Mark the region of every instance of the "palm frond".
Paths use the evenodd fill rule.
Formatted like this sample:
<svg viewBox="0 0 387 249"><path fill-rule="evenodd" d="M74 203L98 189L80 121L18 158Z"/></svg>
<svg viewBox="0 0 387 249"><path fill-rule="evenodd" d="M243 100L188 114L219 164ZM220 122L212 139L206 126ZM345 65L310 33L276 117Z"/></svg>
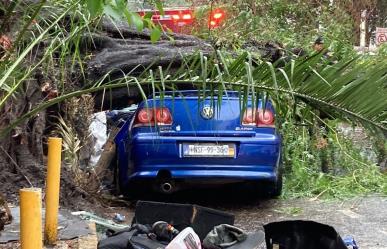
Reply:
<svg viewBox="0 0 387 249"><path fill-rule="evenodd" d="M43 103L17 120L6 129L0 132L0 136L8 132L19 123L31 117L43 109L60 102L70 97L79 96L86 93L101 91L100 90L126 87L131 88L139 88L142 97L146 98L147 93L145 87L151 85L152 89L175 90L182 86L192 85L198 89L210 90L234 89L246 93L252 89L262 98L269 95L278 107L290 104L282 101L279 95L288 95L293 99L297 99L313 107L327 112L330 116L341 119L348 118L370 127L376 127L387 132L387 61L373 62L363 62L362 58L350 58L334 64L326 64L321 54L316 54L307 58L299 58L290 61L282 68L263 61L254 66L248 63L249 53L244 53L236 58L219 52L212 58L206 58L200 54L186 60L182 68L173 74L168 74L159 67L159 74L144 74L139 78L129 76L107 83L98 82L89 88L65 94Z"/></svg>

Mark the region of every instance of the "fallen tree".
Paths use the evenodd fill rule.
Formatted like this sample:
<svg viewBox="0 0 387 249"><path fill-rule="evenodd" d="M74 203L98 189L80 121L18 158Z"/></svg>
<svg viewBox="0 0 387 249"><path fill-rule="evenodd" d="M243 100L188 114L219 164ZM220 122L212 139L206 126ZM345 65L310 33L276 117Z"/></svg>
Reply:
<svg viewBox="0 0 387 249"><path fill-rule="evenodd" d="M84 36L82 47L87 47L88 51L93 54L91 60L87 62L87 72L90 80L98 80L102 77L108 74L110 79L119 78L127 74L136 75L143 73L144 69L155 68L159 66L165 68L169 67L173 69L181 66L185 57L191 55L200 51L206 55L214 51L210 44L194 36L182 34L165 34L161 36L160 40L155 43L151 43L149 30L145 30L140 32L128 26L127 22L122 22L114 23L105 18L101 23L100 27L102 32Z"/></svg>
<svg viewBox="0 0 387 249"><path fill-rule="evenodd" d="M126 75L140 75L146 68L159 67L178 68L183 63L184 57L201 51L205 54L212 52L212 47L207 43L195 37L181 34L164 34L157 43L150 42L150 33L146 30L140 32L130 27L125 22L115 24L105 18L93 27L89 33L89 28L79 29L77 36L67 30L74 29L69 25L78 26L80 18L73 19L74 23L69 22L71 13L59 16L53 21L42 12L41 27L46 26L48 31L39 43L36 39L17 33L23 31L22 24L16 20L24 13L15 10L15 15L10 18L15 22L10 22L7 15L0 16L3 21L14 26L7 30L2 30L10 39L3 40L7 42L8 46L2 46L3 51L2 66L4 66L3 77L5 84L0 87L0 130L5 130L9 125L41 103L71 91L81 90L95 84L101 77L108 75L104 82L108 82ZM4 193L5 199L16 201L18 189L24 187L44 187L46 141L49 136L58 133L54 124L59 116L66 118L68 114L63 111L64 105L54 105L21 122L8 133L2 135L0 142L0 169L2 173L0 177L0 193ZM100 109L119 108L126 105L128 99L141 99L138 88L128 89L124 87L108 94L103 91L94 94L96 104L92 108ZM63 205L77 205L81 203L69 200L77 196L86 197L88 190L74 184L73 172L69 170L63 170L61 189L62 196L61 201ZM16 88L5 73L16 63L20 63L17 67L29 77L15 75L13 79L19 82ZM74 122L77 137L81 133L88 133L87 117L80 117ZM61 29L62 38L64 45L53 46L58 44L54 33L49 33L54 27ZM20 46L19 50L27 52L25 58L19 62L14 60L18 52L16 46ZM82 60L74 62L72 53L78 53ZM41 32L31 25L31 32ZM90 148L84 156L87 160L90 155ZM62 52L64 48L68 49L64 57ZM9 45L10 40L20 42ZM35 44L28 48L28 42ZM96 184L91 184L96 192ZM61 63L50 63L55 60ZM86 147L93 144L89 143Z"/></svg>
<svg viewBox="0 0 387 249"><path fill-rule="evenodd" d="M201 51L206 56L214 51L209 44L195 37L179 34L163 35L157 43L149 42L149 31L138 32L124 23L113 24L106 19L96 24L94 19L88 23L81 23L80 11L72 5L38 18L36 13L29 13L31 17L25 25L19 27L23 32L27 30L34 35L27 37L7 31L7 36L13 38L1 40L8 42L2 46L9 49L2 56L2 77L0 83L0 132L3 136L0 142L0 182L4 182L0 189L9 199L15 200L18 188L30 186L44 186L46 138L59 130L53 125L61 115L74 132L72 138L78 138L83 144L83 149L92 146L84 140L87 136L90 110L116 108L127 105L128 99L142 99L138 84L146 94L151 93L153 80L148 75L141 77L142 72L149 68L161 67L170 73L185 63L184 57ZM202 88L210 85L222 88L226 84L228 89L255 89L277 96L281 94L306 100L319 106L323 106L335 116L339 113L380 127L385 129L385 110L382 110L385 97L381 83L385 77L385 69L382 64L357 65L355 60L344 61L339 65L322 68L318 55L290 63L281 68L276 68L266 61L256 64L250 63L250 59L245 52L242 56L230 59L225 63L219 58L208 59L208 66L202 56L196 69L191 76L188 69L180 75L173 75L165 82L171 85L194 84ZM92 193L98 190L98 185L83 183L81 187L74 183L74 172L64 170L62 182L62 203L80 205L75 196L90 196L89 190L84 188L92 186ZM268 44L273 53L267 56L272 60L281 55L275 45ZM139 84L132 78L132 82L124 81L116 84L115 79L136 75ZM87 160L87 153L78 153L79 148L74 147L73 154L85 154L83 159ZM64 111L70 103L74 108ZM90 93L95 97L95 104L91 100ZM9 46L9 40L15 41L13 46ZM76 14L74 18L70 17L72 10ZM160 87L161 83L159 78L155 81ZM380 101L376 106L375 95ZM18 26L17 21L8 23ZM24 13L22 7L17 14ZM33 24L34 19L40 26ZM89 175L88 179L97 179ZM72 102L73 97L79 98ZM279 105L286 103L278 101Z"/></svg>

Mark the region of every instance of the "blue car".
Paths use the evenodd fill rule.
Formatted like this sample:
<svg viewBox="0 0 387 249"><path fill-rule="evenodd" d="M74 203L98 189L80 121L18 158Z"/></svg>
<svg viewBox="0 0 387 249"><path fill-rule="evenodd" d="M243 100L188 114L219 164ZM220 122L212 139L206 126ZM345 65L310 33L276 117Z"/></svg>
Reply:
<svg viewBox="0 0 387 249"><path fill-rule="evenodd" d="M162 98L159 94L140 103L132 118L128 119L116 137L118 166L116 175L120 188L123 192L129 193L138 188L139 184L144 183L163 193L171 193L191 184L201 185L247 182L253 183L270 196L277 196L281 194L282 186L281 147L281 137L276 128L274 107L270 101L263 102L250 96L245 98L235 91L225 91L221 96L217 93L204 97L203 91L189 90L190 91L164 92Z"/></svg>

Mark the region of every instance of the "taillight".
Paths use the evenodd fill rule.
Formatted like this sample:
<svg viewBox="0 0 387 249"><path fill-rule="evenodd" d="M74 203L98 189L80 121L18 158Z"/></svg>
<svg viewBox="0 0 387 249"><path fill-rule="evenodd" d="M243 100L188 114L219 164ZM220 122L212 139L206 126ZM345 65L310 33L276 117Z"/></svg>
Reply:
<svg viewBox="0 0 387 249"><path fill-rule="evenodd" d="M174 21L185 20L183 21L188 21L192 19L193 19L193 17L191 13L187 13L188 12L184 13L180 13L174 14L173 13L172 18Z"/></svg>
<svg viewBox="0 0 387 249"><path fill-rule="evenodd" d="M209 22L209 26L212 27L216 27L220 25L220 24L223 20L225 16L225 12L221 9L216 9L210 13Z"/></svg>
<svg viewBox="0 0 387 249"><path fill-rule="evenodd" d="M249 108L248 107L245 111L242 122L242 125L256 125L256 113L253 109Z"/></svg>
<svg viewBox="0 0 387 249"><path fill-rule="evenodd" d="M172 123L172 117L169 110L166 108L156 108L156 121L158 125L171 125Z"/></svg>
<svg viewBox="0 0 387 249"><path fill-rule="evenodd" d="M180 19L180 15L176 14L174 14L173 16L172 14L172 18L175 20L179 20Z"/></svg>
<svg viewBox="0 0 387 249"><path fill-rule="evenodd" d="M152 126L156 124L159 125L171 125L172 123L172 117L170 112L168 108L144 108L140 110L139 110L135 119L134 126L134 127L143 126Z"/></svg>
<svg viewBox="0 0 387 249"><path fill-rule="evenodd" d="M251 108L247 108L244 113L242 121L242 125L252 126L263 127L275 127L275 123L274 114L270 110L266 110L258 109L258 110Z"/></svg>
<svg viewBox="0 0 387 249"><path fill-rule="evenodd" d="M188 20L192 19L192 15L190 14L184 14L182 18L184 20Z"/></svg>
<svg viewBox="0 0 387 249"><path fill-rule="evenodd" d="M218 19L222 18L223 14L224 13L214 13L213 16L214 19Z"/></svg>
<svg viewBox="0 0 387 249"><path fill-rule="evenodd" d="M143 123L143 124L147 123L151 123L154 122L152 109L146 108L144 108L138 112L137 119L139 123Z"/></svg>
<svg viewBox="0 0 387 249"><path fill-rule="evenodd" d="M274 127L274 114L269 110L258 110L257 121L257 126L262 127Z"/></svg>

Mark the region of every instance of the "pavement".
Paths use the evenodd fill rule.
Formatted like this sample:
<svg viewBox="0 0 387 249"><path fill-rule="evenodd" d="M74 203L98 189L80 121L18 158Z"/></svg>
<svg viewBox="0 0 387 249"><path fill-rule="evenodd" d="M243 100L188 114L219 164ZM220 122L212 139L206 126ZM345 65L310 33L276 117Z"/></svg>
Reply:
<svg viewBox="0 0 387 249"><path fill-rule="evenodd" d="M57 249L61 249L76 248L87 249L96 248L97 238L95 228L92 223L82 220L78 217L71 215L70 211L64 210L60 210L58 216L58 239L62 240L60 241L53 247L46 247L44 248ZM20 211L19 207L10 207L13 218L13 220L11 224L5 226L4 230L0 232L0 249L13 249L20 248L20 245L18 241L20 236ZM42 217L42 224L44 224L44 210L43 208Z"/></svg>
<svg viewBox="0 0 387 249"><path fill-rule="evenodd" d="M336 200L326 201L301 199L295 200L271 200L262 202L258 205L247 205L237 208L229 208L226 210L236 215L236 226L242 227L246 230L251 231L269 222L284 220L292 220L303 219L315 221L333 226L341 236L352 235L358 243L360 249L387 249L387 197L360 197L348 200Z"/></svg>

